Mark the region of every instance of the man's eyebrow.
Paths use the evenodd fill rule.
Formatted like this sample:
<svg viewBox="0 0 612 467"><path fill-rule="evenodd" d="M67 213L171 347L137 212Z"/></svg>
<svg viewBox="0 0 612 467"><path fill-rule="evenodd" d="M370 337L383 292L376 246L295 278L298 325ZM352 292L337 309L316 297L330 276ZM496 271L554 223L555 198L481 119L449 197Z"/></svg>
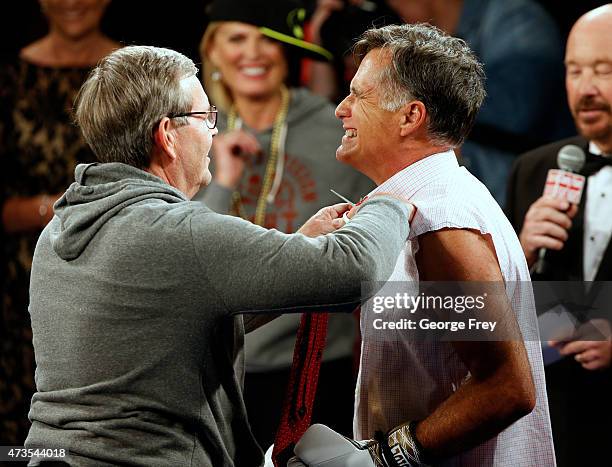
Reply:
<svg viewBox="0 0 612 467"><path fill-rule="evenodd" d="M358 89L351 84L350 87L350 91L353 95L358 96L359 96L360 92Z"/></svg>
<svg viewBox="0 0 612 467"><path fill-rule="evenodd" d="M587 63L586 62L586 66L590 66L591 65L595 66L603 64L608 64L612 63L612 61L608 58L598 58L594 60ZM564 62L565 66L574 65L578 66L585 65L585 63L581 64L579 60L575 60L571 59L573 60L568 60Z"/></svg>

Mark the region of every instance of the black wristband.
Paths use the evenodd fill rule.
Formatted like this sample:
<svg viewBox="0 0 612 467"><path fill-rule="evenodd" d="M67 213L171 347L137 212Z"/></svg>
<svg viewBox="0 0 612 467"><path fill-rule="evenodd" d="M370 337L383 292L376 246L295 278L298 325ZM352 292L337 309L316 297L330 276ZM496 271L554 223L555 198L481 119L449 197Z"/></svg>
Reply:
<svg viewBox="0 0 612 467"><path fill-rule="evenodd" d="M390 447L388 443L388 437L381 431L376 431L374 437L374 438L378 443L380 447L380 453L382 458L387 466L388 467L400 467L396 463Z"/></svg>

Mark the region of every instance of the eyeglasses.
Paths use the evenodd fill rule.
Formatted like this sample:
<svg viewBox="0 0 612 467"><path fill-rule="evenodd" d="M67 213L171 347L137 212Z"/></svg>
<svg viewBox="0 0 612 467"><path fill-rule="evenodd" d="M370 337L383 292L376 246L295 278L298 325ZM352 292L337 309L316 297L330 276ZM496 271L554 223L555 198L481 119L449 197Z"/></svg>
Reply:
<svg viewBox="0 0 612 467"><path fill-rule="evenodd" d="M209 129L213 129L216 127L217 119L217 108L212 104L209 111L200 111L190 112L171 114L168 115L168 118L187 117L197 115L205 115L205 121L206 125Z"/></svg>

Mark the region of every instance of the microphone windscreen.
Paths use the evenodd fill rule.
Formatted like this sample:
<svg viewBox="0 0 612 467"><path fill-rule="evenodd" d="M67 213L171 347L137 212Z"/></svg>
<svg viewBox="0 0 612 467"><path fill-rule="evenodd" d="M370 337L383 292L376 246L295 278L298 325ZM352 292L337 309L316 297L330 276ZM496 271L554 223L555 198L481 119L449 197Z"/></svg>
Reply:
<svg viewBox="0 0 612 467"><path fill-rule="evenodd" d="M575 173L580 172L584 165L586 160L586 156L582 148L575 145L565 145L560 150L557 157L557 164L560 169Z"/></svg>

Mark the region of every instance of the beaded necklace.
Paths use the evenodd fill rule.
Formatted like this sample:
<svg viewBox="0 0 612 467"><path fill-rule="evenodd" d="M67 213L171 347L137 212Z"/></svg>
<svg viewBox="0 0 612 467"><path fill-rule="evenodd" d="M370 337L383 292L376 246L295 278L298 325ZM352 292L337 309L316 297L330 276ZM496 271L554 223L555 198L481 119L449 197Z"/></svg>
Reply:
<svg viewBox="0 0 612 467"><path fill-rule="evenodd" d="M290 98L290 94L286 86L281 86L281 106L275 118L272 131L269 154L265 169L261 191L257 200L254 219L253 223L264 226L266 210L268 205L273 203L281 183L284 166L284 149L287 132L287 125L286 120ZM241 217L247 219L244 209L240 193L235 190L232 196L232 211ZM235 106L232 105L228 117L228 131L242 128L242 120L237 114Z"/></svg>

